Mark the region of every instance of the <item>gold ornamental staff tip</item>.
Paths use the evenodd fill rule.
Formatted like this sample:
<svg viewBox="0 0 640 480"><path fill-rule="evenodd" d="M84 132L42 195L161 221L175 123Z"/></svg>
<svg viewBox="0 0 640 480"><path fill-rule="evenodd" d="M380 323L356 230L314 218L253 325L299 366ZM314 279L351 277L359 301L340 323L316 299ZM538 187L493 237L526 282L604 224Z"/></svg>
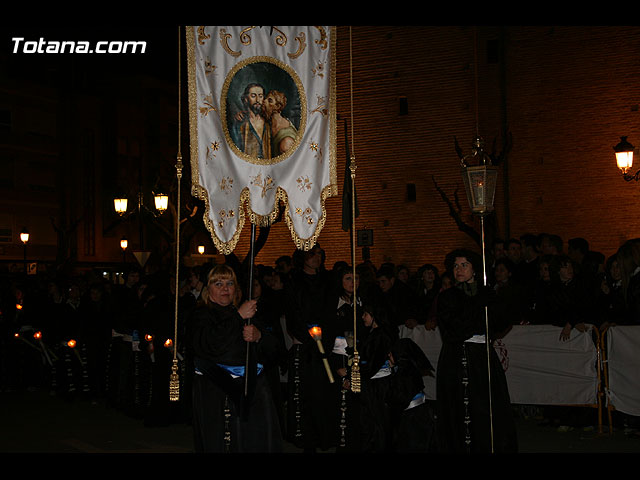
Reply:
<svg viewBox="0 0 640 480"><path fill-rule="evenodd" d="M356 169L355 156L352 155L350 166L352 188L351 186L352 202L352 257L353 279L353 339L354 351L351 369L351 390L355 393L360 393L361 389L361 381L359 363L359 354L357 348L357 300L356 277L356 240L355 217L355 173Z"/></svg>
<svg viewBox="0 0 640 480"><path fill-rule="evenodd" d="M174 321L174 340L173 357L170 377L169 382L169 401L179 401L179 397L180 385L178 371L177 348L178 314L179 286L180 232L180 205L182 169L183 168L181 150L181 77L180 72L181 60L180 51L181 47L180 36L180 26L178 26L178 135L177 158L176 168L177 186L176 215L176 237L175 278L176 285L175 290Z"/></svg>

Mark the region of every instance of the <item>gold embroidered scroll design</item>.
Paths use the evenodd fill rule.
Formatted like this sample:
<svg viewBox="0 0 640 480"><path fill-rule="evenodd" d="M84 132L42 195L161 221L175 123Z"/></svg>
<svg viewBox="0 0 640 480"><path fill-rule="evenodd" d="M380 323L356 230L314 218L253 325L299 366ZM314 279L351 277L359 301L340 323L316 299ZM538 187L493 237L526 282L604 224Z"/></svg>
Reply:
<svg viewBox="0 0 640 480"><path fill-rule="evenodd" d="M205 32L205 26L200 26L197 28L198 42L200 45L204 45L205 41L211 38L211 36Z"/></svg>
<svg viewBox="0 0 640 480"><path fill-rule="evenodd" d="M223 28L219 32L221 46L225 52L234 57L238 57L242 55L241 50L234 50L229 43L233 36L227 30ZM293 38L297 43L297 47L296 51L287 53L288 57L292 59L296 59L302 55L307 48L306 36L304 32L300 32ZM274 26L270 26L270 37L273 32L278 33L274 38L275 43L280 47L285 47L288 42L287 35L281 30ZM252 39L250 32L256 28L263 28L256 26L250 26L242 30L239 35L240 43L244 46L248 46L252 44ZM327 34L324 28L320 26L315 26L321 37L313 42L323 50L328 48ZM205 36L203 30L203 38L210 38Z"/></svg>

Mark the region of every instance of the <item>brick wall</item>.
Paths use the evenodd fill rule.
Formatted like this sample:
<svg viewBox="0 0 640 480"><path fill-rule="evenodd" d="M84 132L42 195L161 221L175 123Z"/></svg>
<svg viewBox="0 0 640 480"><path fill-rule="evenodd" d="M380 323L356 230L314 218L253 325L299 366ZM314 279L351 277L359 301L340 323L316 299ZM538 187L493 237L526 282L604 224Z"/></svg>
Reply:
<svg viewBox="0 0 640 480"><path fill-rule="evenodd" d="M513 145L507 164L502 167L496 199L496 215L486 221L503 237L546 231L559 234L565 241L574 236L587 237L593 248L610 256L625 239L640 235L640 221L634 210L640 195L640 184L623 182L616 168L612 148L623 134L634 144L640 143L637 105L640 99L640 28L636 27L451 27L355 26L338 28L338 116L347 121L349 137L353 113L355 136L348 139L355 151L357 166L356 179L360 212L357 229L372 228L374 240L370 258L377 265L384 261L408 264L414 271L425 262L442 266L445 253L458 246L475 247L469 237L459 230L433 184L434 178L451 199L457 189L464 220L479 229L478 219L470 216L454 147L455 136L466 154L477 131L485 139L488 152L496 138L499 150L507 129L512 135ZM341 197L328 199L328 218L319 240L327 253L327 264L350 259L350 235L341 229ZM278 255L293 253L294 246L285 223L273 225L268 243L255 260L270 266ZM344 123L338 125L338 182L341 196L346 161ZM244 230L236 251L240 257L247 253L249 227ZM351 36L353 60L353 112L351 106L349 44ZM407 184L415 185L415 201L407 197Z"/></svg>

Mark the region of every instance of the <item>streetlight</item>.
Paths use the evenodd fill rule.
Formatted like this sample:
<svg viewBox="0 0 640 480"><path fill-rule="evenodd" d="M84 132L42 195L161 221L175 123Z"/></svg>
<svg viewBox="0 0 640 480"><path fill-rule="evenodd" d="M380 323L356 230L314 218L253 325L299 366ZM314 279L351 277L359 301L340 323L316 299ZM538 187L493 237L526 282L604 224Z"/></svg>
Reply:
<svg viewBox="0 0 640 480"><path fill-rule="evenodd" d="M167 210L168 206L168 195L167 195L163 193L156 193L158 194L154 194L154 200L156 209L162 214L163 212Z"/></svg>
<svg viewBox="0 0 640 480"><path fill-rule="evenodd" d="M125 263L125 258L126 250L128 246L128 241L126 237L124 235L120 241L120 246L122 250L123 254L123 263Z"/></svg>
<svg viewBox="0 0 640 480"><path fill-rule="evenodd" d="M138 192L138 199L137 209L138 213L141 209L145 209L156 216L162 215L168 208L168 195L163 193L153 193L155 207L158 213L157 214L145 206L143 202L143 196L142 192ZM128 201L127 197L123 195L119 195L114 198L114 211L121 216L127 215Z"/></svg>
<svg viewBox="0 0 640 480"><path fill-rule="evenodd" d="M114 208L117 214L118 213L121 217L125 214L127 210L128 200L126 197L119 197L114 199Z"/></svg>
<svg viewBox="0 0 640 480"><path fill-rule="evenodd" d="M627 136L622 136L620 142L613 147L616 157L617 165L623 176L624 180L629 181L633 180L637 181L640 177L640 169L634 174L629 174L628 171L632 168L633 162L634 146L627 141Z"/></svg>
<svg viewBox="0 0 640 480"><path fill-rule="evenodd" d="M29 240L29 233L26 227L23 227L23 228L20 234L20 240L23 242L24 246L24 269L25 275L27 272L27 244Z"/></svg>
<svg viewBox="0 0 640 480"><path fill-rule="evenodd" d="M154 201L155 211L144 205L143 198L143 193L141 188L138 193L138 200L136 209L129 212L127 211L128 203L128 198L124 195L118 195L114 200L114 209L116 213L122 217L127 217L135 212L138 214L139 239L140 251L132 252L140 264L143 268L150 254L150 252L144 250L144 230L142 216L143 211L151 214L155 217L161 216L168 209L168 195L164 193L153 193ZM123 247L121 242L121 248L123 248L123 255L126 247Z"/></svg>
<svg viewBox="0 0 640 480"><path fill-rule="evenodd" d="M22 242L26 245L26 244L29 240L29 233L25 226L23 228L20 234L20 238Z"/></svg>

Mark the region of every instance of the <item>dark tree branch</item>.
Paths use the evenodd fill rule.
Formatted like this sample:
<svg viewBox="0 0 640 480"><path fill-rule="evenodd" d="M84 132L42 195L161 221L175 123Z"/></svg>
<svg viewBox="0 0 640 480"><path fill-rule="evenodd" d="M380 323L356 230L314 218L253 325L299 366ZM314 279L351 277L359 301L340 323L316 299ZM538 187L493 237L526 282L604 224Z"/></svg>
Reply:
<svg viewBox="0 0 640 480"><path fill-rule="evenodd" d="M455 200L453 203L436 181L434 176L431 176L436 189L449 208L449 213L456 223L459 230L468 235L479 245L481 244L481 236L473 227L469 225L462 219L461 212L462 210L459 202L458 189L455 190L454 195Z"/></svg>

